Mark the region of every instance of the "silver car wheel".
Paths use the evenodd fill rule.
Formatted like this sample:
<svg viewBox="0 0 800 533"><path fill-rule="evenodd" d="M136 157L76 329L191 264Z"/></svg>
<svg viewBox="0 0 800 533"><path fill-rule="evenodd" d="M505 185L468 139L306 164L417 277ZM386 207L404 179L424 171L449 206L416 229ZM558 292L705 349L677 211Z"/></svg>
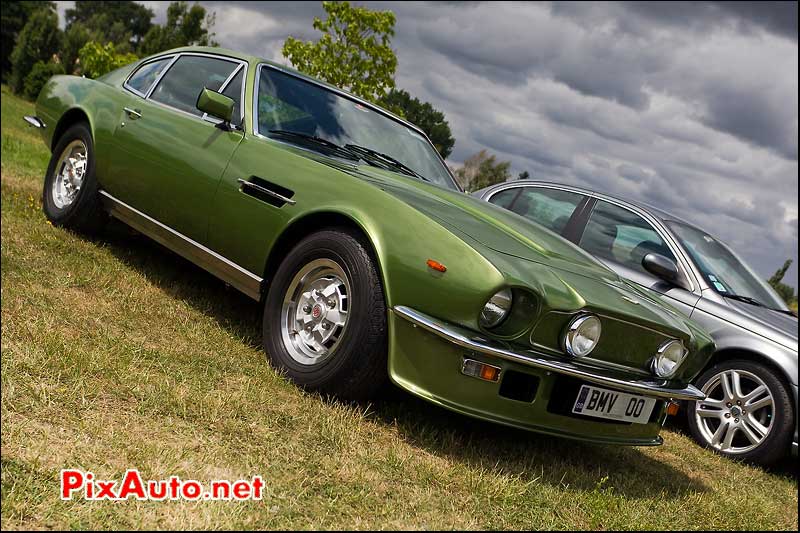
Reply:
<svg viewBox="0 0 800 533"><path fill-rule="evenodd" d="M326 360L334 353L346 329L351 291L349 279L341 266L331 259L317 259L304 266L294 277L288 287L283 300L281 316L281 333L284 345L294 361L304 365L314 365Z"/></svg>
<svg viewBox="0 0 800 533"><path fill-rule="evenodd" d="M88 152L86 145L82 140L75 140L68 144L63 150L55 167L55 176L51 190L53 203L57 208L62 209L72 204L77 197L84 180L88 166L87 156Z"/></svg>
<svg viewBox="0 0 800 533"><path fill-rule="evenodd" d="M746 453L758 447L769 434L772 429L774 417L774 399L771 392L764 382L755 374L743 370L729 369L715 375L701 388L708 398L694 403L694 414L696 423L708 445L724 453L733 455Z"/></svg>

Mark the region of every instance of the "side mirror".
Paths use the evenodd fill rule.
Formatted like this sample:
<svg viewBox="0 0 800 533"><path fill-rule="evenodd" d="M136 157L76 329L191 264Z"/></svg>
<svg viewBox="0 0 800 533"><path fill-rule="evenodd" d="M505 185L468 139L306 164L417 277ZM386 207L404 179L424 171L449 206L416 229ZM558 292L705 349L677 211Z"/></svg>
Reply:
<svg viewBox="0 0 800 533"><path fill-rule="evenodd" d="M674 261L662 255L648 252L642 260L642 265L645 270L662 280L681 288L688 289L686 281Z"/></svg>
<svg viewBox="0 0 800 533"><path fill-rule="evenodd" d="M226 130L229 129L235 103L234 100L218 92L204 88L199 95L197 100L196 107L208 115L222 120Z"/></svg>

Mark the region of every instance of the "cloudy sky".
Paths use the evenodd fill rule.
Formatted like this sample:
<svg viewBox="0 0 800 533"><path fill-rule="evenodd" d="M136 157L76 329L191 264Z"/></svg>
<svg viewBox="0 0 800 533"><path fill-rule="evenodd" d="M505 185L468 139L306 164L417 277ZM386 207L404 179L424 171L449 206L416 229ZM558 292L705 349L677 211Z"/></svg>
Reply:
<svg viewBox="0 0 800 533"><path fill-rule="evenodd" d="M798 257L798 3L709 3L548 3L354 2L375 9L390 9L397 14L396 35L392 42L398 58L397 85L445 112L457 143L449 160L456 165L483 147L511 163L515 173L528 170L533 178L577 184L651 203L694 222L731 245L765 278L787 259ZM311 27L314 16L325 16L319 2L199 2L216 13L215 31L220 45L286 63L279 51L287 35L314 40L319 34ZM157 22L164 21L167 3L143 2L154 10ZM797 287L796 263L784 280Z"/></svg>

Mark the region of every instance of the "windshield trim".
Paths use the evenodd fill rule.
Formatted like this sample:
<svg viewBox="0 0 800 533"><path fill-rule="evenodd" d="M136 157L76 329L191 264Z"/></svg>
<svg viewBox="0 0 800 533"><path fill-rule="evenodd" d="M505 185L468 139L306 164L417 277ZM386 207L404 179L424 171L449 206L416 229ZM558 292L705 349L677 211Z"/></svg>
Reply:
<svg viewBox="0 0 800 533"><path fill-rule="evenodd" d="M773 302L759 302L767 308L782 311L789 310L788 306L776 291L771 287L767 281L762 279L731 247L717 237L699 227L684 221L672 219L664 220L665 224L675 236L683 248L687 249L687 253L691 262L711 290L716 294L725 297L725 294L721 292L709 281L692 254L687 248L679 234L675 231L674 226L682 226L701 234L710 236L714 241L725 249L744 269L772 298ZM738 296L753 297L753 295L748 294ZM777 308L772 306L777 304Z"/></svg>
<svg viewBox="0 0 800 533"><path fill-rule="evenodd" d="M341 89L328 85L318 80L267 62L261 61L256 67L253 87L252 112L253 117L252 124L253 134L262 138L274 140L258 131L258 97L262 67L266 67L336 94L342 97L367 107L385 117L419 134L428 144L449 177L456 190L463 193L464 191L456 179L451 170L439 153L425 132L417 126L398 117L370 102L346 92Z"/></svg>

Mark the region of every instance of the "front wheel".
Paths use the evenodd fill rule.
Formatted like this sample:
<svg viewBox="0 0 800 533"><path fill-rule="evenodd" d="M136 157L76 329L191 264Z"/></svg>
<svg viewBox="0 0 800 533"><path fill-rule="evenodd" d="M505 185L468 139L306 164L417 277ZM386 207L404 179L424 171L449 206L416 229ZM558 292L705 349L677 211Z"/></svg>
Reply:
<svg viewBox="0 0 800 533"><path fill-rule="evenodd" d="M263 324L263 345L272 364L300 386L348 400L359 400L371 398L387 381L387 321L384 295L375 262L362 238L348 229L330 229L315 233L302 240L287 256L277 269L265 301Z"/></svg>
<svg viewBox="0 0 800 533"><path fill-rule="evenodd" d="M102 208L99 195L99 188L95 172L96 165L93 141L89 127L86 123L81 122L69 127L59 139L53 151L44 182L42 201L45 215L52 224L85 233L93 233L100 229L108 219Z"/></svg>
<svg viewBox="0 0 800 533"><path fill-rule="evenodd" d="M779 375L769 367L751 361L741 360L728 360L714 366L701 375L696 384L707 396L706 400L688 403L687 415L689 427L693 436L700 444L710 448L722 455L762 465L768 465L782 458L788 451L794 427L794 414L791 394Z"/></svg>

